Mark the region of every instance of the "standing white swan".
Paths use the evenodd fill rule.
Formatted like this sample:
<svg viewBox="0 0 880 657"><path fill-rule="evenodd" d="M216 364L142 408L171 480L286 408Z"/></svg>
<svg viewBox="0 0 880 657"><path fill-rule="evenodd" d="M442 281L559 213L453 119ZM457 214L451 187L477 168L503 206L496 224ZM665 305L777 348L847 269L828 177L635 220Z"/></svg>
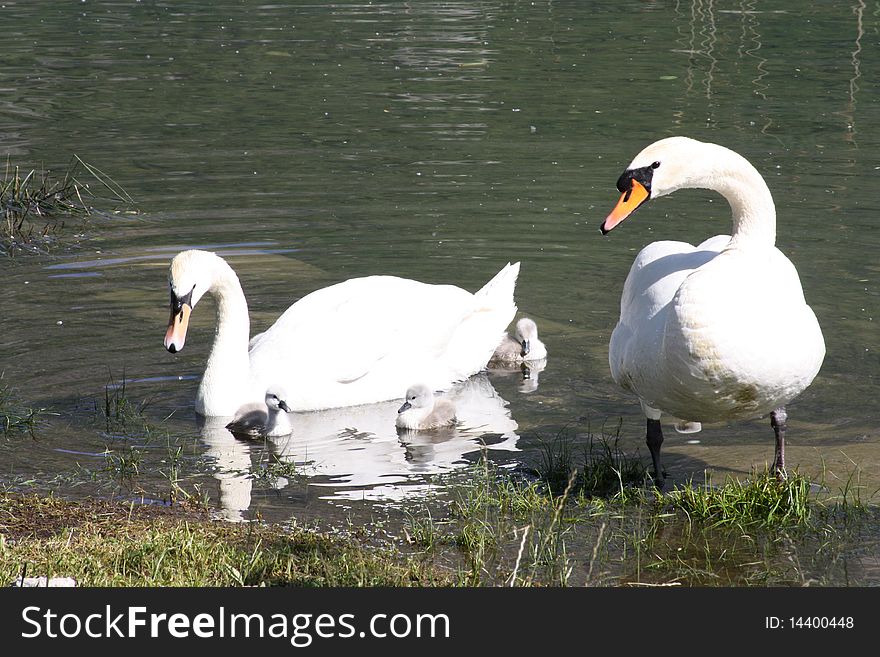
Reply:
<svg viewBox="0 0 880 657"><path fill-rule="evenodd" d="M433 285L391 276L373 276L351 279L310 293L289 307L269 329L249 340L248 306L238 278L227 262L214 253L189 249L174 256L169 271L171 314L164 345L172 354L183 349L190 313L205 292L216 298L217 330L196 399L195 410L202 416L232 416L245 404L262 402L270 385L283 385L291 411L307 411L392 400L414 379L423 380L435 389L444 389L484 368L517 309L513 296L520 263L509 264L475 294L451 285Z"/></svg>
<svg viewBox="0 0 880 657"><path fill-rule="evenodd" d="M815 314L806 303L795 266L775 247L776 213L770 191L758 171L740 155L722 146L674 136L654 143L639 153L616 183L622 197L600 228L605 235L646 201L683 188L707 188L718 192L731 204L733 234L714 237L695 247L684 242L662 241L649 244L637 256L626 279L622 295L620 319L610 338L609 359L612 376L622 387L638 395L647 420L647 439L657 482L664 483L659 454L663 439L659 418L663 412L681 419L680 431L699 431L701 422L757 418L769 413L776 440L774 468L778 476L785 477L784 438L786 427L785 405L810 385L824 361L825 345Z"/></svg>

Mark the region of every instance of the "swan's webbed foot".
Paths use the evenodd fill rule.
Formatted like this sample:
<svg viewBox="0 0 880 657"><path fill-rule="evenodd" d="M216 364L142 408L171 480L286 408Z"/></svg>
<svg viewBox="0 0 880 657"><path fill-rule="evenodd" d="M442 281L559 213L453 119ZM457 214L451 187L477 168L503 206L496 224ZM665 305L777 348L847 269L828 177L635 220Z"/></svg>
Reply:
<svg viewBox="0 0 880 657"><path fill-rule="evenodd" d="M787 473L785 469L784 446L784 438L787 427L787 413L784 407L779 407L771 413L771 427L773 428L775 436L775 454L773 470L779 480L784 481L787 477Z"/></svg>
<svg viewBox="0 0 880 657"><path fill-rule="evenodd" d="M661 490L664 489L666 473L662 468L660 456L661 447L663 442L663 437L661 424L659 420L647 419L646 442L651 454L653 465L653 478L656 487Z"/></svg>

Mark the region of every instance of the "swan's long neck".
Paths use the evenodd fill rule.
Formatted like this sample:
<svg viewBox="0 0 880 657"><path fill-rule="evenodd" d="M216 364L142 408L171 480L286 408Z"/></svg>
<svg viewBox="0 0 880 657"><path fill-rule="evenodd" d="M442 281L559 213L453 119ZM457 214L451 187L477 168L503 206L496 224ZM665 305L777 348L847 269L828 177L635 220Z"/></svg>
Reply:
<svg viewBox="0 0 880 657"><path fill-rule="evenodd" d="M216 327L215 336L197 398L197 411L210 415L233 415L242 404L248 401L250 370L248 349L249 333L249 321L247 303L239 281L233 270L221 260L216 268L208 291L216 300Z"/></svg>
<svg viewBox="0 0 880 657"><path fill-rule="evenodd" d="M723 148L726 156L717 160L718 164L714 169L705 185L723 195L731 207L733 224L731 245L756 241L771 246L775 244L776 234L776 210L769 188L761 175L748 161L732 151Z"/></svg>

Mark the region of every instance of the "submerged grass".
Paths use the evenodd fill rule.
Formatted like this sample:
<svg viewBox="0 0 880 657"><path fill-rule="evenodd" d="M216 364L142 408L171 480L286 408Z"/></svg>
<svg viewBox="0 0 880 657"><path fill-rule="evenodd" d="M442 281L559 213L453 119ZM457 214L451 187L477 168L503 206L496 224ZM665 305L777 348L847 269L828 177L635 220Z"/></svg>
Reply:
<svg viewBox="0 0 880 657"><path fill-rule="evenodd" d="M108 372L108 381L105 385L103 404L95 401L95 413L101 416L106 426L106 431L149 430L149 423L144 416L151 400L145 399L135 403L126 392L127 380L123 369L121 381L116 381L112 372Z"/></svg>
<svg viewBox="0 0 880 657"><path fill-rule="evenodd" d="M618 501L624 501L631 492L647 484L650 480L647 470L638 458L625 454L619 446L620 428L621 424L610 434L603 431L602 436L596 436L590 431L583 439L583 445L577 450L572 445L574 438L564 430L548 441L541 441L541 460L536 473L552 494L557 495L568 489L573 496L584 499L601 498L614 498Z"/></svg>
<svg viewBox="0 0 880 657"><path fill-rule="evenodd" d="M187 490L186 475L198 468L203 459L202 451L192 446L193 436L172 435L162 422L154 422L145 413L150 405L150 399L135 400L127 393L127 381L124 370L118 382L110 371L102 399L93 399L94 421L103 428L99 432L104 442L103 450L104 468L94 471L84 471L94 483L103 479L105 484L124 491L159 499L166 503L187 502L193 504L206 504L205 494L199 484L192 484ZM157 469L151 470L144 463L155 463L157 454L164 454ZM145 488L140 480L144 473L153 483ZM166 484L160 488L156 488L155 481L157 473ZM145 459L148 452L152 458Z"/></svg>
<svg viewBox="0 0 880 657"><path fill-rule="evenodd" d="M23 405L18 399L9 385L3 380L4 376L0 371L0 431L5 435L20 433L25 433L35 438L35 432L43 418L49 413L48 409Z"/></svg>
<svg viewBox="0 0 880 657"><path fill-rule="evenodd" d="M96 210L86 201L97 198L96 187L109 194L110 201L119 204L130 204L134 202L124 189L103 172L74 155L69 166L60 178L53 178L50 171L24 170L7 160L0 186L0 252L11 255L25 250L42 251L47 249L65 226L66 219L74 218L85 219Z"/></svg>
<svg viewBox="0 0 880 657"><path fill-rule="evenodd" d="M276 455L272 454L268 454L265 459L261 459L259 463L252 465L247 474L253 478L255 483L262 486L275 487L279 486L279 480L283 479L289 482L296 479L301 476L299 467L293 462L282 460Z"/></svg>

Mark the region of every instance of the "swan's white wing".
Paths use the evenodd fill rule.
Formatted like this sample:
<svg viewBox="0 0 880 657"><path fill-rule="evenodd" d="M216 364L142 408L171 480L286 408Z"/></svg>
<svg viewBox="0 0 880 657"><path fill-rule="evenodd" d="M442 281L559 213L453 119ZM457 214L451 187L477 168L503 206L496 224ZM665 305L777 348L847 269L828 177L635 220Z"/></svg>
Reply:
<svg viewBox="0 0 880 657"><path fill-rule="evenodd" d="M472 294L455 286L426 284L396 277L376 276L350 280L310 294L295 304L269 329L253 342L250 354L252 371L263 385L305 375L293 397L324 397L326 401L305 403L306 407L365 402L402 396L407 385L422 379L436 384L440 369L445 379L448 375L447 351L456 340L457 333L470 315L480 311ZM371 386L383 387L372 394L363 388Z"/></svg>
<svg viewBox="0 0 880 657"><path fill-rule="evenodd" d="M627 277L621 299L621 323L637 324L653 316L670 302L685 279L695 270L713 259L729 242L729 236L718 236L695 247L688 243L676 241L660 241L647 245L637 256Z"/></svg>
<svg viewBox="0 0 880 657"><path fill-rule="evenodd" d="M713 259L729 243L730 237L722 235L707 240L696 247L688 243L676 241L660 241L649 244L636 257L625 282L621 300L620 319L612 334L609 349L609 363L614 381L632 391L632 378L641 378L643 371L656 367L656 360L661 351L666 313L673 298L685 279L695 270Z"/></svg>
<svg viewBox="0 0 880 657"><path fill-rule="evenodd" d="M421 381L439 390L471 375L484 367L516 311L513 292L519 268L518 263L506 266L475 295L452 285L433 285L391 276L374 276L352 279L311 293L295 303L266 332L252 340L249 354L253 393L278 382L288 391L288 404L295 410L310 410L376 402L401 397L408 385Z"/></svg>

